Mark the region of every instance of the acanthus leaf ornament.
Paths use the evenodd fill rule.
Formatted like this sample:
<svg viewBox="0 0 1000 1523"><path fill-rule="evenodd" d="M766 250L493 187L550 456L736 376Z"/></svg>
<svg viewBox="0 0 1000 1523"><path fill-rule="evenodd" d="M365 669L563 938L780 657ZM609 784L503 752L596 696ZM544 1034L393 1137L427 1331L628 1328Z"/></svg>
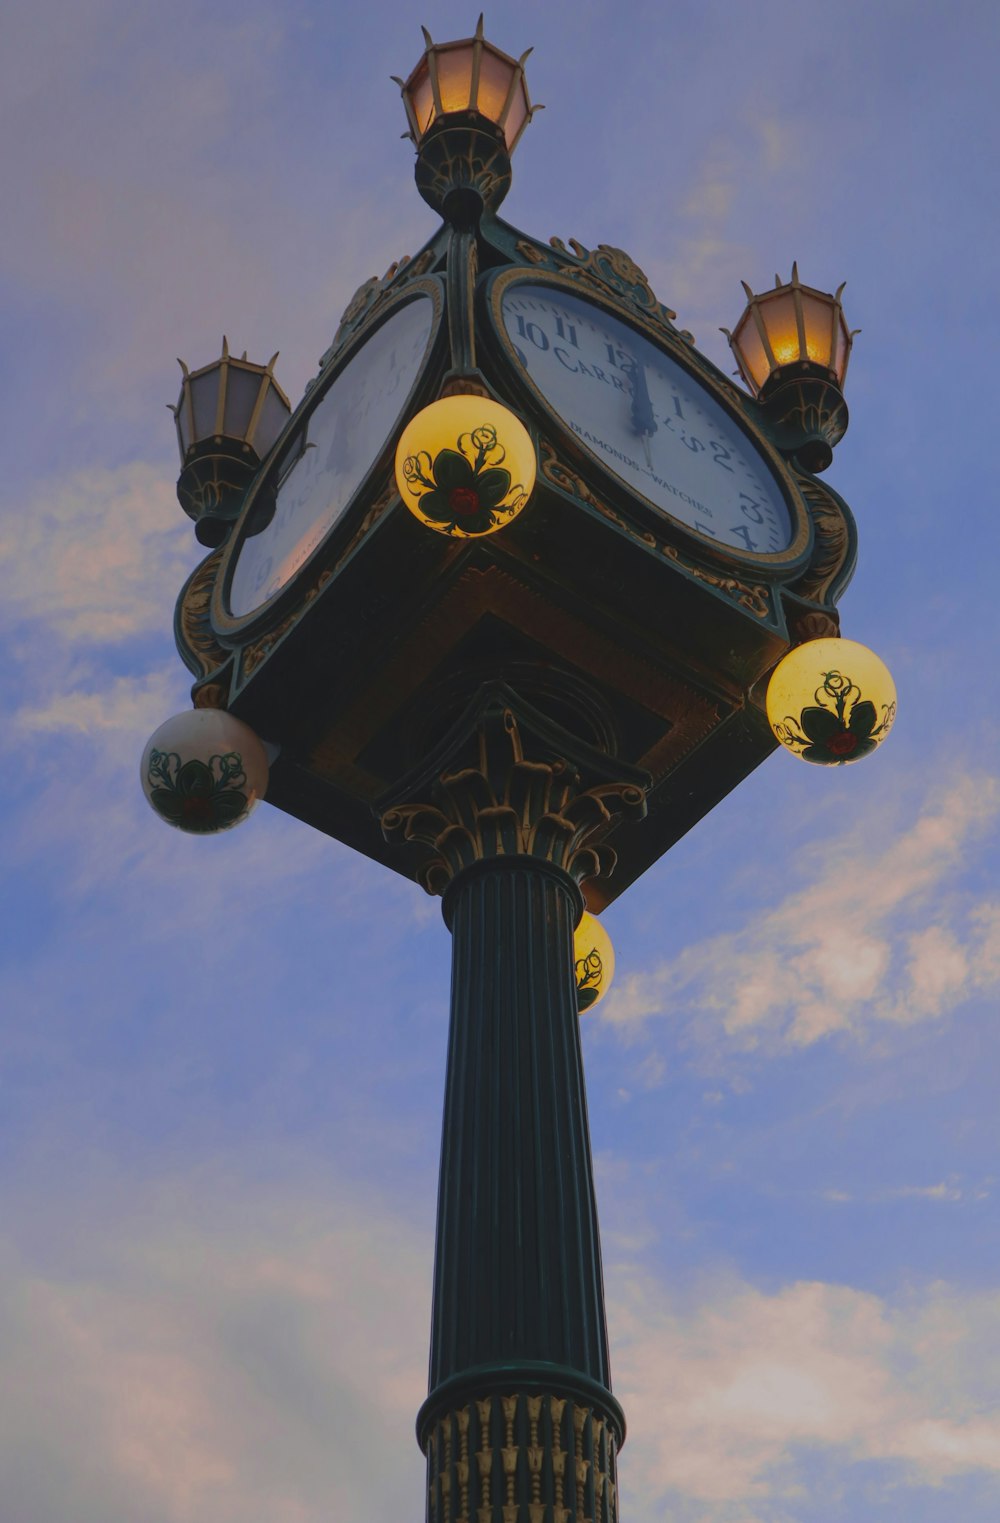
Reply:
<svg viewBox="0 0 1000 1523"><path fill-rule="evenodd" d="M441 894L460 872L484 860L532 857L558 868L578 883L613 871L617 854L603 841L618 815L643 816L648 774L597 752L536 713L503 683L491 683L479 694L422 774L400 785L398 801L384 800L379 814L386 840L419 844L431 853L416 875L428 894ZM455 765L458 758L471 752L469 764Z"/></svg>

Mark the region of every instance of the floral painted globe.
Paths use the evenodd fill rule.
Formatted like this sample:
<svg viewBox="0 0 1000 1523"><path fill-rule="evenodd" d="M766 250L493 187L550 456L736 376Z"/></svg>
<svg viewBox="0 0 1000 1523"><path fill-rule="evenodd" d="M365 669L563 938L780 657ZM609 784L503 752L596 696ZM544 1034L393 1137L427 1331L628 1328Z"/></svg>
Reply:
<svg viewBox="0 0 1000 1523"><path fill-rule="evenodd" d="M889 733L896 714L896 690L890 673L879 657L861 643L839 638L826 638L806 642L792 649L774 669L766 695L767 716L775 737L785 748L809 763L824 765L842 765L855 762L875 751Z"/></svg>
<svg viewBox="0 0 1000 1523"><path fill-rule="evenodd" d="M536 471L534 445L520 420L507 408L489 398L469 394L445 397L420 410L405 428L397 448L395 466L397 489L409 509L421 522L439 532L457 538L481 537L496 531L512 521L526 505L534 484Z"/></svg>
<svg viewBox="0 0 1000 1523"><path fill-rule="evenodd" d="M584 912L574 934L574 966L579 1013L592 1008L605 996L613 978L615 965L614 951L609 935L596 917L589 912Z"/></svg>
<svg viewBox="0 0 1000 1523"><path fill-rule="evenodd" d="M202 836L229 829L245 820L264 796L268 779L268 760L262 743L248 725L220 709L197 709L174 716L158 728L145 747L141 764L141 782L146 798L159 817L177 829Z"/></svg>

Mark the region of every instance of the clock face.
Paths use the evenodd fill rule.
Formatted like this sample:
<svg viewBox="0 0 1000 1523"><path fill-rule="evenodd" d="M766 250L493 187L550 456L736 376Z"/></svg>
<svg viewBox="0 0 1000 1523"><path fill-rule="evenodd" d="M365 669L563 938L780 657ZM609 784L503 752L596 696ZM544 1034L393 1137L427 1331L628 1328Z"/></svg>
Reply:
<svg viewBox="0 0 1000 1523"><path fill-rule="evenodd" d="M393 312L340 371L290 437L253 496L258 503L273 496L274 512L260 531L253 533L254 510L250 506L246 523L251 527L238 548L228 596L230 614L238 619L260 607L286 585L332 530L382 451L395 426L427 354L435 316L435 302L422 293Z"/></svg>
<svg viewBox="0 0 1000 1523"><path fill-rule="evenodd" d="M509 285L501 296L501 318L515 355L544 399L600 463L669 516L717 544L762 555L783 553L793 541L794 527L787 503L767 460L727 410L688 371L633 328L594 304L544 284L520 283Z"/></svg>

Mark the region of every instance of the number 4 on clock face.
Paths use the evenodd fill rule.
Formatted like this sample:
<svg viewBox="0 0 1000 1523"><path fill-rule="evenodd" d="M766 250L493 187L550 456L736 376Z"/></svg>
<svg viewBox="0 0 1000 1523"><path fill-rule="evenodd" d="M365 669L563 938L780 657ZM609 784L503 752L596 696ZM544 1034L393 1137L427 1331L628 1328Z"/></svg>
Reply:
<svg viewBox="0 0 1000 1523"><path fill-rule="evenodd" d="M756 554L779 554L789 548L794 525L785 497L765 456L702 382L640 333L596 304L549 285L528 282L508 285L501 298L501 320L515 356L545 401L600 463L667 515L716 543Z"/></svg>

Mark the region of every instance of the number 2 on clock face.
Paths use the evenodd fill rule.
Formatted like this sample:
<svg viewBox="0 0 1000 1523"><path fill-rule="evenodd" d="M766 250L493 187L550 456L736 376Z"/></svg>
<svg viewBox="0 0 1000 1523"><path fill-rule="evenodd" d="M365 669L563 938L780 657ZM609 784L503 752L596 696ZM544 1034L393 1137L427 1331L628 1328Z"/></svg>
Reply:
<svg viewBox="0 0 1000 1523"><path fill-rule="evenodd" d="M644 336L595 304L545 284L519 283L506 288L501 299L501 317L515 355L547 403L600 462L669 516L717 543L760 554L778 554L790 545L794 528L785 498L766 460L747 435L701 382Z"/></svg>

